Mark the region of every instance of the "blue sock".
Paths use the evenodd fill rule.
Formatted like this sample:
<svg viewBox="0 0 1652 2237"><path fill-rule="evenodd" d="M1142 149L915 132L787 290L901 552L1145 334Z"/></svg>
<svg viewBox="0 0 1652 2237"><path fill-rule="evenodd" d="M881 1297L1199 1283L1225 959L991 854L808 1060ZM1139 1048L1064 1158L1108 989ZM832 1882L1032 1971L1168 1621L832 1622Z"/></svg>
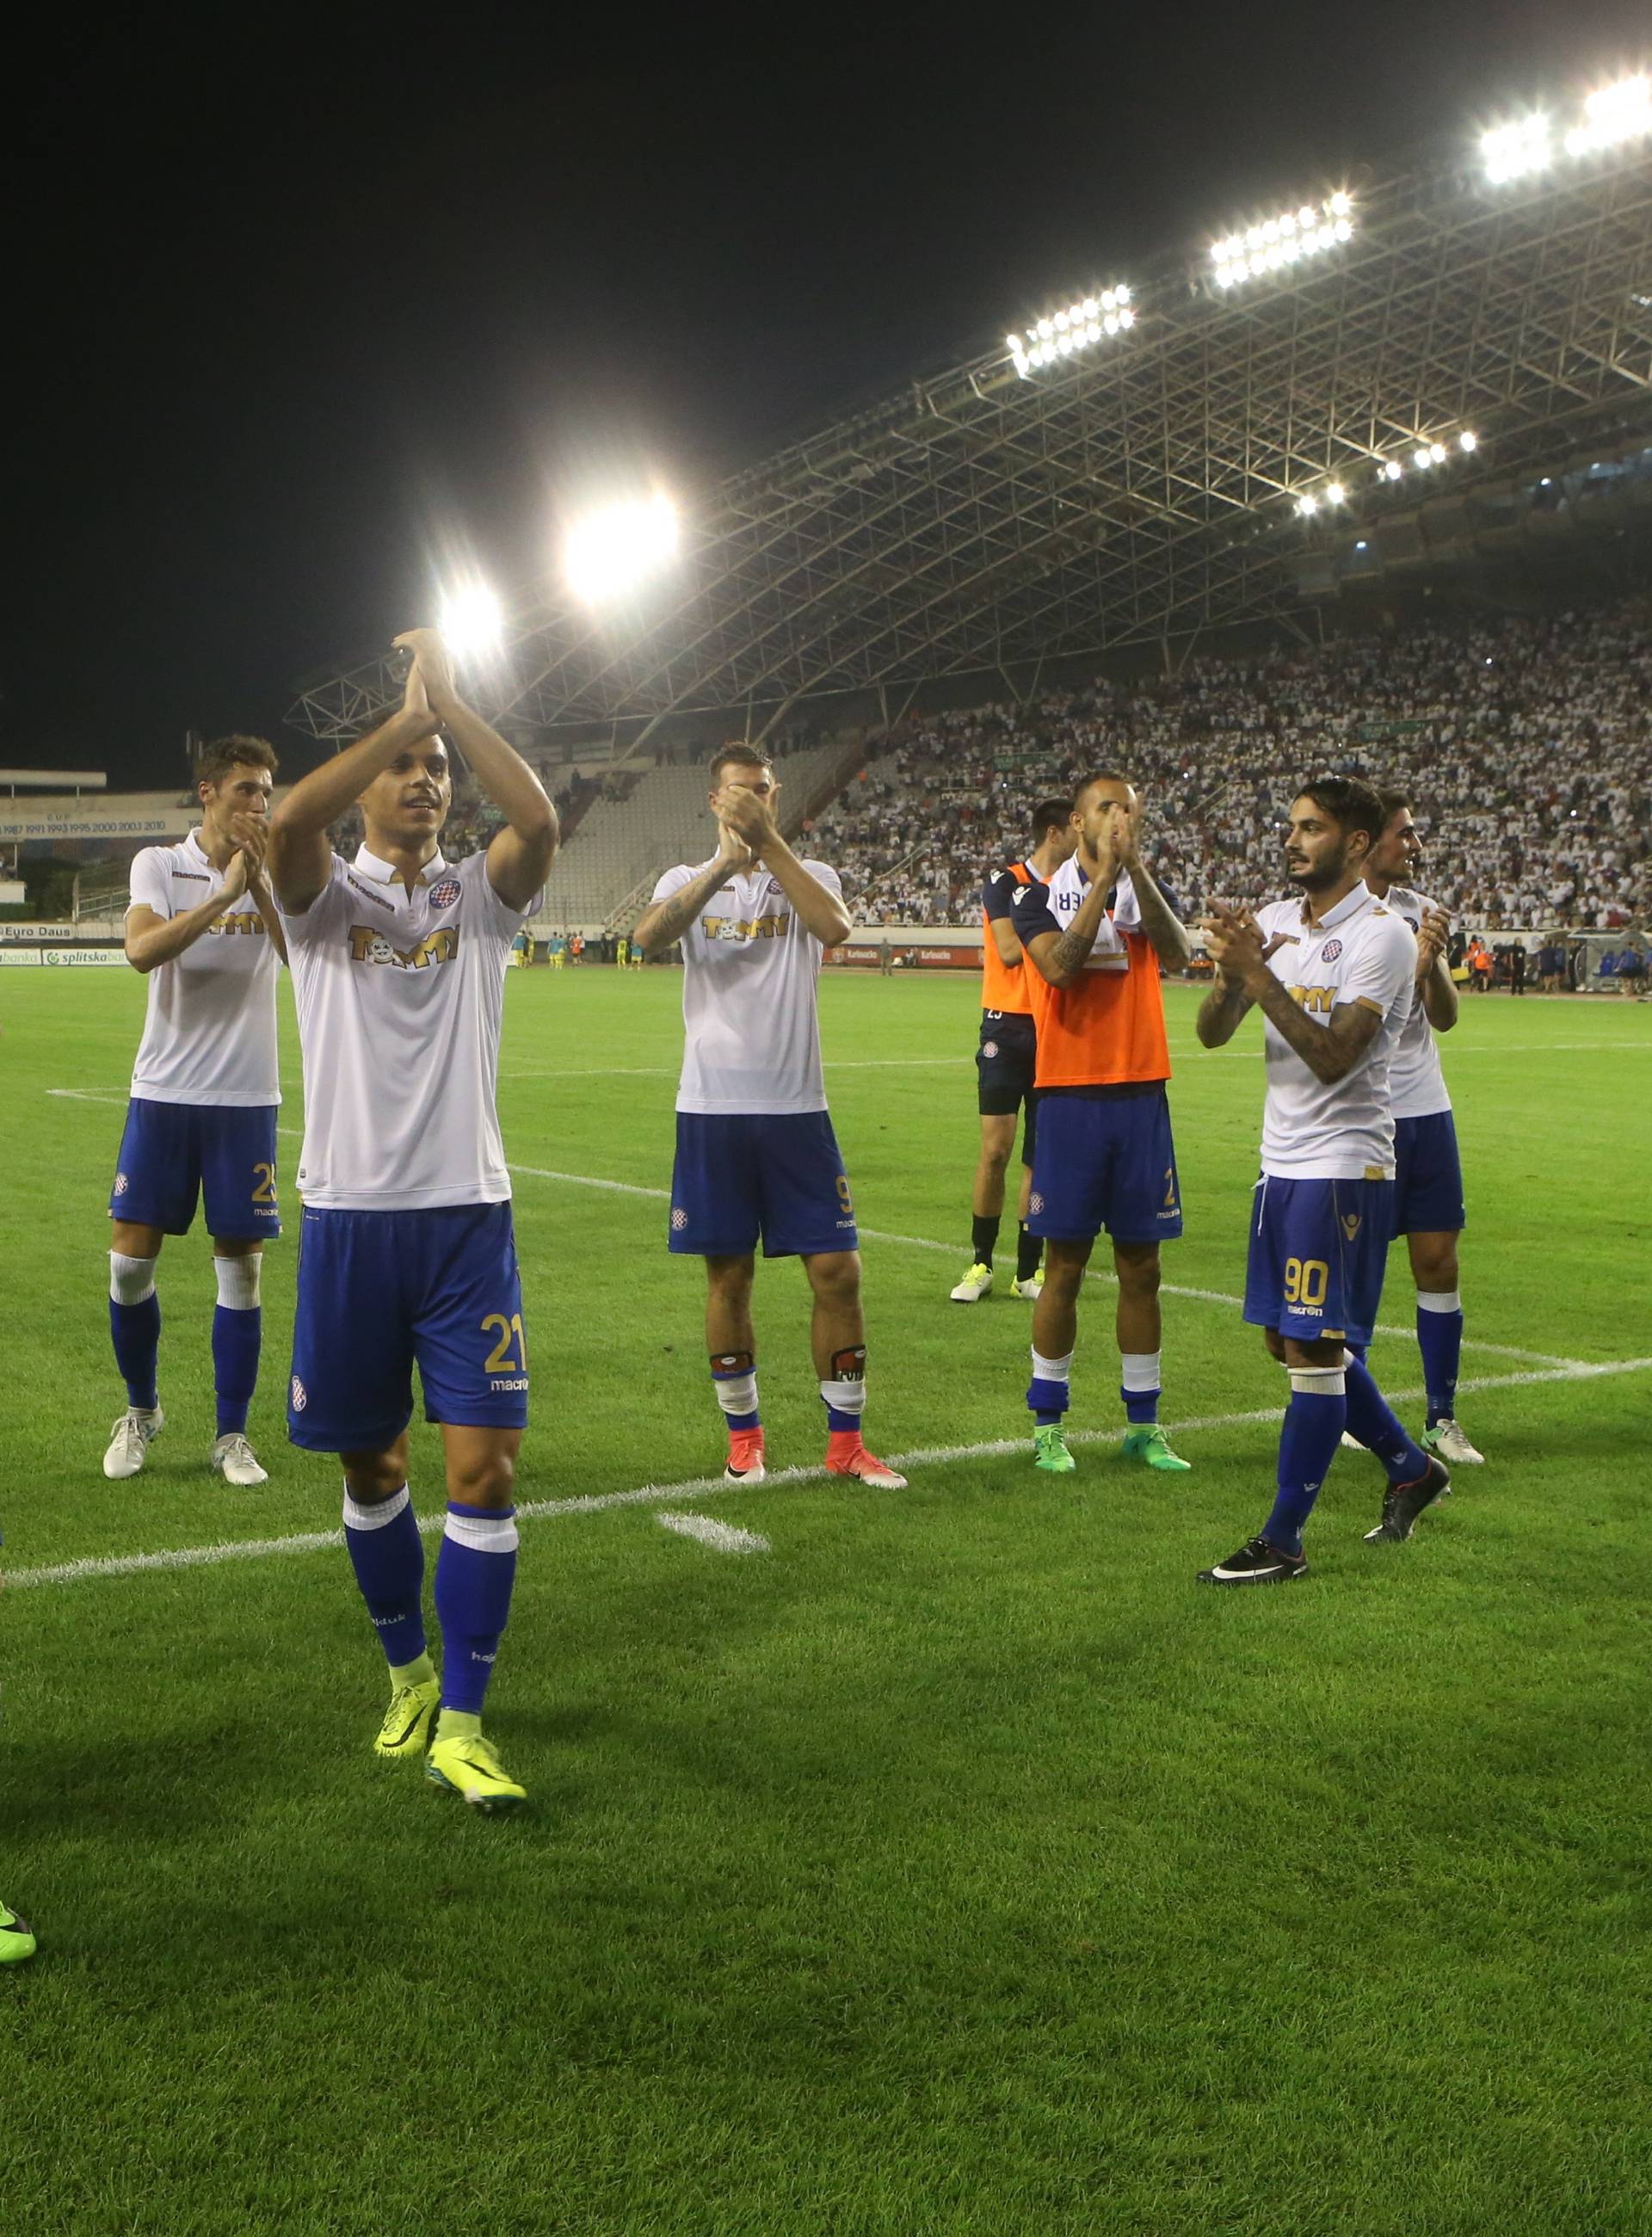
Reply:
<svg viewBox="0 0 1652 2237"><path fill-rule="evenodd" d="M1381 1460L1392 1483L1411 1482L1427 1472L1427 1459L1388 1406L1365 1364L1348 1355L1345 1360L1347 1431Z"/></svg>
<svg viewBox="0 0 1652 2237"><path fill-rule="evenodd" d="M215 1308L212 1336L218 1435L244 1430L257 1379L261 1339L261 1309L233 1309L220 1303Z"/></svg>
<svg viewBox="0 0 1652 2237"><path fill-rule="evenodd" d="M1295 1554L1301 1552L1302 1531L1328 1472L1349 1415L1344 1370L1291 1370L1292 1396L1285 1412L1279 1441L1276 1502L1261 1534L1275 1547Z"/></svg>
<svg viewBox="0 0 1652 2237"><path fill-rule="evenodd" d="M1464 1321L1458 1292L1417 1292L1417 1330L1427 1396L1427 1422L1431 1429L1441 1418L1453 1418Z"/></svg>
<svg viewBox="0 0 1652 2237"><path fill-rule="evenodd" d="M426 1640L421 1602L425 1549L406 1485L386 1500L370 1504L358 1502L346 1488L343 1511L345 1541L361 1594L390 1664L395 1667L413 1662L425 1652Z"/></svg>
<svg viewBox="0 0 1652 2237"><path fill-rule="evenodd" d="M110 1329L117 1366L127 1388L129 1406L153 1410L158 1403L156 1379L161 1312L155 1288L155 1258L135 1257L112 1250L109 1254L110 1277Z"/></svg>
<svg viewBox="0 0 1652 2237"><path fill-rule="evenodd" d="M153 1292L139 1304L126 1305L110 1299L110 1323L114 1349L119 1370L126 1384L129 1406L152 1410L157 1404L157 1362L162 1319L158 1298Z"/></svg>
<svg viewBox="0 0 1652 2237"><path fill-rule="evenodd" d="M1073 1354L1061 1359L1046 1359L1034 1348L1032 1351L1032 1375L1026 1396L1026 1404L1034 1414L1036 1426L1042 1427L1060 1423L1070 1403L1070 1374Z"/></svg>
<svg viewBox="0 0 1652 2237"><path fill-rule="evenodd" d="M513 1508L489 1509L450 1501L436 1572L435 1604L443 1641L441 1707L479 1716L509 1613L519 1541Z"/></svg>
<svg viewBox="0 0 1652 2237"><path fill-rule="evenodd" d="M1157 1422L1159 1400L1161 1395L1161 1353L1156 1352L1151 1355L1122 1354L1120 1396L1124 1402L1128 1422L1133 1425L1152 1425Z"/></svg>

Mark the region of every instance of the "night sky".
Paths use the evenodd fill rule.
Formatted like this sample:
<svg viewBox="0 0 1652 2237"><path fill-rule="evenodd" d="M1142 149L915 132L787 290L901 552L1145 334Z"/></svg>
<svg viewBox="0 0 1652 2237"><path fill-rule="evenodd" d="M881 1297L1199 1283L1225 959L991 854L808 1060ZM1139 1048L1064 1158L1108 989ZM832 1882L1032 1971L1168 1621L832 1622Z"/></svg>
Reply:
<svg viewBox="0 0 1652 2237"><path fill-rule="evenodd" d="M102 767L122 785L182 782L184 730L261 729L297 773L319 749L281 727L294 680L430 617L443 560L468 551L501 586L545 567L558 510L649 473L680 494L922 369L990 345L1025 312L1265 203L1338 181L1345 165L1421 141L1444 147L1511 103L1574 92L1648 56L1645 5L1158 8L1071 10L1020 8L861 18L848 11L775 10L746 37L708 29L661 41L638 12L629 45L580 49L555 9L377 10L334 23L261 11L256 33L181 14L83 31L10 68L7 350L16 399L5 473L6 571L0 606L0 763Z"/></svg>

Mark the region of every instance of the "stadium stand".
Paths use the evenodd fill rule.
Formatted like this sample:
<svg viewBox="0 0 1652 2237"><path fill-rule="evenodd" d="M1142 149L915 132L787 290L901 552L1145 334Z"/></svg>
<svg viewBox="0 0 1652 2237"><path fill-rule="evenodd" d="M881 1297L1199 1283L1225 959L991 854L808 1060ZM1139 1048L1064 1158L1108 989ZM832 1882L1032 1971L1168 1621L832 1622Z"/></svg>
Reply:
<svg viewBox="0 0 1652 2237"><path fill-rule="evenodd" d="M1119 765L1150 795L1156 858L1190 910L1215 896L1269 894L1279 884L1275 823L1285 784L1298 773L1335 769L1409 788L1429 839L1427 886L1465 921L1483 929L1614 928L1640 921L1649 910L1649 835L1652 820L1652 600L1642 594L1605 610L1394 628L1383 634L1236 658L1194 659L1179 675L1119 686L1101 679L1019 706L997 704L917 718L897 731L820 820L813 843L838 868L862 921L892 925L970 924L984 870L1023 844L1032 803L1097 769Z"/></svg>
<svg viewBox="0 0 1652 2237"><path fill-rule="evenodd" d="M687 766L660 766L644 771L627 795L605 788L589 807L552 869L543 909L532 927L537 935L552 929L603 930L638 914L663 868L677 862L703 861L716 843L707 806L708 779L704 762L698 760ZM783 828L794 835L821 797L834 789L862 757L860 741L839 738L790 756L780 762Z"/></svg>

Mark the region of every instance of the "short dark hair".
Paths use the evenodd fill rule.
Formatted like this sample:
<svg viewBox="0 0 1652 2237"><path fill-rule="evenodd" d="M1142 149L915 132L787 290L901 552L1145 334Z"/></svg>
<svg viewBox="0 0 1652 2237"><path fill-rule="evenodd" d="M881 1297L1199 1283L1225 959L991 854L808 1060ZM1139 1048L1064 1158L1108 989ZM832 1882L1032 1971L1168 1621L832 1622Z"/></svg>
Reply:
<svg viewBox="0 0 1652 2237"><path fill-rule="evenodd" d="M1133 781L1117 770L1100 770L1087 775L1075 787L1069 813L1075 812L1080 802L1090 789L1100 784L1109 783L1120 785L1131 790L1134 790Z"/></svg>
<svg viewBox="0 0 1652 2237"><path fill-rule="evenodd" d="M195 782L219 782L237 766L250 766L268 769L274 776L279 766L275 751L268 741L250 735L231 734L207 742L202 749L195 763Z"/></svg>
<svg viewBox="0 0 1652 2237"><path fill-rule="evenodd" d="M1292 797L1308 797L1348 835L1364 831L1373 848L1380 839L1388 818L1378 793L1361 779L1332 775L1312 780L1299 785Z"/></svg>
<svg viewBox="0 0 1652 2237"><path fill-rule="evenodd" d="M720 784L722 769L730 765L739 765L772 771L774 765L771 756L760 744L741 740L732 740L726 742L713 754L709 763L709 774L713 787Z"/></svg>
<svg viewBox="0 0 1652 2237"><path fill-rule="evenodd" d="M1051 832L1066 828L1070 820L1073 804L1070 799L1051 797L1040 802L1032 812L1031 828L1034 846L1041 844Z"/></svg>
<svg viewBox="0 0 1652 2237"><path fill-rule="evenodd" d="M1384 788L1378 790L1378 797L1382 812L1384 828L1397 813L1403 809L1414 810L1414 804L1409 794L1403 790L1391 788Z"/></svg>

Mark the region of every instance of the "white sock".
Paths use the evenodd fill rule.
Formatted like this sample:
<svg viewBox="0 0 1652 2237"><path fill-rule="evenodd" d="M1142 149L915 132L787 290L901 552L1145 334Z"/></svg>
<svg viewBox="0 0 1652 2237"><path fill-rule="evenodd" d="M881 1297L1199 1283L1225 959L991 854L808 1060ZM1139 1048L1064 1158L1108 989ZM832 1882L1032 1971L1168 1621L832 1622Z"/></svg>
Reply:
<svg viewBox="0 0 1652 2237"><path fill-rule="evenodd" d="M743 1416L757 1412L759 1409L757 1373L755 1369L745 1373L733 1376L713 1375L714 1389L720 1406L728 1416Z"/></svg>
<svg viewBox="0 0 1652 2237"><path fill-rule="evenodd" d="M261 1252L232 1257L215 1256L218 1304L235 1310L259 1310L261 1303Z"/></svg>
<svg viewBox="0 0 1652 2237"><path fill-rule="evenodd" d="M132 1257L110 1250L110 1299L124 1305L135 1305L145 1302L155 1291L157 1258Z"/></svg>
<svg viewBox="0 0 1652 2237"><path fill-rule="evenodd" d="M1158 1393L1161 1389L1161 1351L1150 1354L1121 1354L1121 1388L1125 1392Z"/></svg>

